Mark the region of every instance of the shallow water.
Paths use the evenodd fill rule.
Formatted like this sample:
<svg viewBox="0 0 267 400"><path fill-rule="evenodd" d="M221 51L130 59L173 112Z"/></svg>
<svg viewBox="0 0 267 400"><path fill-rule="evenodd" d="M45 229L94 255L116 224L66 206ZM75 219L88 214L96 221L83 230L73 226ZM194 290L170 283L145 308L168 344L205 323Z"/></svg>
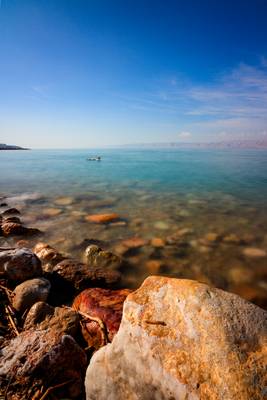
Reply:
<svg viewBox="0 0 267 400"><path fill-rule="evenodd" d="M145 240L144 245L137 249L130 249L124 255L129 265L123 272L124 285L135 287L149 274L159 273L177 277L194 278L240 294L264 306L267 298L267 258L263 256L254 257L246 255L246 249L251 247L267 251L267 177L267 152L258 150L151 150L104 149L92 151L85 150L31 151L8 151L0 153L0 195L8 196L9 205L16 206L22 211L22 219L27 225L41 229L44 233L42 240L75 257L80 258L86 245L85 239L95 239L103 241L103 246L118 253L122 252L121 242L135 236ZM115 212L121 216L121 223L106 226L89 223L85 219L87 214ZM86 157L101 154L103 158L101 162L88 162ZM1 238L0 245L11 244L14 240ZM153 238L162 238L161 247L156 247ZM67 197L63 203L61 197Z"/></svg>

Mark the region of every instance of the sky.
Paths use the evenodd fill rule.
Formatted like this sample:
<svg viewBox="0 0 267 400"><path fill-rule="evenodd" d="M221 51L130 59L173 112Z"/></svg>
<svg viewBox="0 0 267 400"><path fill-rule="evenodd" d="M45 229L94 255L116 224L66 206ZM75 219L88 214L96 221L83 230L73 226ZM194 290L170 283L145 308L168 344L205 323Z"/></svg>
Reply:
<svg viewBox="0 0 267 400"><path fill-rule="evenodd" d="M153 142L209 142L248 139L267 139L267 0L91 0L0 0L0 143L15 144L35 148L77 148Z"/></svg>

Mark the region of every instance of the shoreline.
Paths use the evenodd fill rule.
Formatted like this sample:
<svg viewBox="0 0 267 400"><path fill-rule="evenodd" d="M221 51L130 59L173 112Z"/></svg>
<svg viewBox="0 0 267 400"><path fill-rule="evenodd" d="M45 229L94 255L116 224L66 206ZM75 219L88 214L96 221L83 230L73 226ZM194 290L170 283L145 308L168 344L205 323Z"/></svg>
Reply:
<svg viewBox="0 0 267 400"><path fill-rule="evenodd" d="M43 241L44 233L21 223L21 215L19 210L6 204L1 211L1 234L7 239L15 237L14 245L9 248L5 246L0 248L0 280L1 312L3 316L4 337L0 335L0 377L7 376L8 380L0 385L0 394L25 398L40 398L45 395L47 390L55 390L56 398L63 398L90 400L96 397L100 400L105 400L110 392L119 400L123 399L118 393L125 393L125 385L142 398L145 394L145 381L152 380L164 398L171 391L175 399L180 397L179 356L176 352L178 342L173 340L173 334L187 338L181 349L191 357L196 351L191 333L195 331L204 349L200 353L214 360L214 350L217 358L217 368L226 361L234 369L226 355L230 346L240 360L239 350L230 343L225 346L216 338L222 335L227 344L230 336L221 329L222 320L225 326L232 326L234 317L239 321L233 325L230 337L244 335L244 324L251 333L251 325L261 341L263 317L267 316L267 312L235 295L194 280L163 277L158 269L157 276L149 276L135 292L123 283L122 278L129 265L128 251L131 255L148 244L142 238L132 237L123 241L125 254L103 249L101 240L96 236L90 241L85 241L79 252L79 259L63 253ZM176 361L170 372L167 365L162 364L163 376L155 374L155 367L144 354L151 354L153 360L159 356L153 350L154 345L163 349L163 353ZM87 223L99 226L123 222L116 213L88 214ZM242 393L250 389L243 383L236 389L236 379L230 374L225 376L232 397L237 390ZM214 332L214 348L206 342L206 335L210 334L210 326L205 333L206 316L203 320L202 313L209 315ZM126 371L134 367L138 372L143 364L147 369L135 380L134 374L130 388ZM190 381L195 374L202 373L202 362L193 364L188 363ZM209 233L202 245L214 248L219 237ZM246 366L240 363L238 369L241 376L255 373L254 366ZM154 238L150 244L158 251L166 246L161 238ZM190 232L183 230L170 246L176 246ZM248 351L253 352L252 340L249 332L244 339ZM113 374L113 367L127 378L120 380L119 387ZM219 382L215 385L208 379L211 392L222 393ZM249 250L253 257L266 257L259 249ZM56 201L67 208L70 198L62 197ZM176 383L173 388L165 373L170 373ZM191 321L193 328L179 323L182 319ZM175 298L180 298L184 304L183 308L178 307ZM257 369L259 375L258 382L263 383L261 372ZM108 350L107 361L103 362L102 357ZM185 390L190 394L192 390L190 384ZM22 361L25 357L32 362L27 364ZM196 310L196 304L200 305L202 311ZM218 320L218 303L221 308ZM29 245L33 237L35 245ZM136 357L130 357L133 350ZM120 358L115 356L122 351ZM159 352L160 357L157 363L163 359ZM163 339L167 335L169 342ZM227 238L235 241L236 237Z"/></svg>

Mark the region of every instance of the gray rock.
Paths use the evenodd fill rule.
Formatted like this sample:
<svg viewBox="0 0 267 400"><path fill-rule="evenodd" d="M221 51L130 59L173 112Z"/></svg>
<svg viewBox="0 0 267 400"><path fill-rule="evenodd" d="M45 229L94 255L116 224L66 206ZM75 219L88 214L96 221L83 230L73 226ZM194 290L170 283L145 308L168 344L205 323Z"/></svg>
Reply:
<svg viewBox="0 0 267 400"><path fill-rule="evenodd" d="M28 309L34 304L39 301L46 301L48 297L51 286L50 282L44 278L37 278L25 281L16 287L13 293L14 295L12 302L13 307L18 311L22 313L27 309Z"/></svg>
<svg viewBox="0 0 267 400"><path fill-rule="evenodd" d="M18 248L14 249L0 251L0 274L13 281L21 282L32 278L41 276L42 272L41 263L37 256L29 249L25 248Z"/></svg>

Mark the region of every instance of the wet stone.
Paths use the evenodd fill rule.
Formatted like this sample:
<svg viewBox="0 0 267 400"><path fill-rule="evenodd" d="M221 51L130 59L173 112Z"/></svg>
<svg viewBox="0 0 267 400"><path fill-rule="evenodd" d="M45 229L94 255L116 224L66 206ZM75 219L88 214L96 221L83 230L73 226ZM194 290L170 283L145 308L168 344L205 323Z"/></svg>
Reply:
<svg viewBox="0 0 267 400"><path fill-rule="evenodd" d="M68 289L73 290L80 291L93 286L106 287L117 284L120 280L121 276L119 272L101 268L91 268L86 264L70 259L66 259L56 265L53 269L52 279L58 290L60 290L65 287L67 291Z"/></svg>
<svg viewBox="0 0 267 400"><path fill-rule="evenodd" d="M79 314L71 308L57 307L53 307L44 302L37 302L32 306L27 315L24 325L24 330L35 329L39 329L44 330L49 329L56 334L63 335L65 334L70 335L75 338L77 335L79 328Z"/></svg>
<svg viewBox="0 0 267 400"><path fill-rule="evenodd" d="M119 269L122 265L122 260L120 257L113 253L108 251L103 250L99 247L95 245L91 245L86 248L84 255L84 259L87 264L91 267L94 268L104 268L115 269L113 270Z"/></svg>
<svg viewBox="0 0 267 400"><path fill-rule="evenodd" d="M41 276L42 272L41 263L37 256L29 249L25 248L18 248L20 249L15 249L0 251L0 273L4 274L5 277L13 281L23 282L28 279Z"/></svg>
<svg viewBox="0 0 267 400"><path fill-rule="evenodd" d="M3 212L2 211L2 216L7 216L11 215L20 214L20 211L15 208L10 208L8 209Z"/></svg>
<svg viewBox="0 0 267 400"><path fill-rule="evenodd" d="M27 280L22 283L15 288L13 292L12 305L14 309L21 313L30 308L34 304L39 301L46 301L48 297L51 286L50 282L44 278L34 278L36 279Z"/></svg>
<svg viewBox="0 0 267 400"><path fill-rule="evenodd" d="M41 261L43 265L43 270L46 272L52 272L54 266L66 258L60 253L48 244L46 243L40 242L35 245L33 252L38 256L38 257Z"/></svg>

